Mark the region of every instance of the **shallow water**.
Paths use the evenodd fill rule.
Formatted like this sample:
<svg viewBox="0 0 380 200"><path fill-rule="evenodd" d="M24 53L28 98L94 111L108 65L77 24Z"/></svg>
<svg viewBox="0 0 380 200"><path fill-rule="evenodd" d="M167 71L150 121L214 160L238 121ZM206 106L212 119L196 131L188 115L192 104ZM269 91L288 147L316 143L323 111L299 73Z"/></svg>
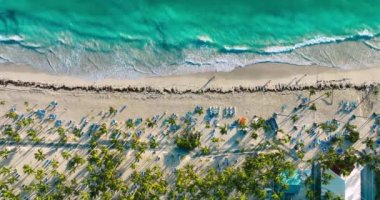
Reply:
<svg viewBox="0 0 380 200"><path fill-rule="evenodd" d="M380 32L380 0L295 0L289 1L267 0L239 0L235 1L219 0L130 0L70 0L60 1L38 0L0 0L0 61L7 62L26 63L36 68L59 74L79 75L94 78L116 77L121 78L131 78L140 76L163 75L212 70L230 70L236 67L261 62L278 62L308 65L313 64L345 68L375 66L379 64L379 56L380 42L377 37Z"/></svg>

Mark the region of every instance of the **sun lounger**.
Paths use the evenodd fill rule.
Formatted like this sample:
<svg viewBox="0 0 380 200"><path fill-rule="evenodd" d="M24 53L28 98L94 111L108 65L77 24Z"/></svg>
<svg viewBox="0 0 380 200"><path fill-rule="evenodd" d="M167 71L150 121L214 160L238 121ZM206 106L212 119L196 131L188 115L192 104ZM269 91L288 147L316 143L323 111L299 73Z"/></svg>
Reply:
<svg viewBox="0 0 380 200"><path fill-rule="evenodd" d="M339 102L339 112L344 113L349 113L356 109L358 107L358 103L356 101L352 101L352 102L341 100L343 101Z"/></svg>
<svg viewBox="0 0 380 200"><path fill-rule="evenodd" d="M39 111L38 109L35 113L39 119L43 119L45 117L46 111L41 109Z"/></svg>
<svg viewBox="0 0 380 200"><path fill-rule="evenodd" d="M143 121L143 119L141 118L137 118L135 121L135 126L139 126Z"/></svg>
<svg viewBox="0 0 380 200"><path fill-rule="evenodd" d="M117 121L113 119L110 124L112 126L116 126L117 125Z"/></svg>
<svg viewBox="0 0 380 200"><path fill-rule="evenodd" d="M57 120L55 123L55 127L61 127L62 125L62 120Z"/></svg>
<svg viewBox="0 0 380 200"><path fill-rule="evenodd" d="M57 115L55 114L50 114L49 116L49 120L55 120L57 117Z"/></svg>

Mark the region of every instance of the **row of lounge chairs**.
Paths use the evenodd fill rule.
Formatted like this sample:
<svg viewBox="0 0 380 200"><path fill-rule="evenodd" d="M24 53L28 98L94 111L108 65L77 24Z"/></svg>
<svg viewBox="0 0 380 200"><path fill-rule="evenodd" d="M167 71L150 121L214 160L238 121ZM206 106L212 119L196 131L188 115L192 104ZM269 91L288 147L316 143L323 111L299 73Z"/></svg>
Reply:
<svg viewBox="0 0 380 200"><path fill-rule="evenodd" d="M358 105L357 101L351 101L353 102L346 101L343 101L339 102L339 112L342 113L346 113L346 114L351 112L357 108L358 106Z"/></svg>

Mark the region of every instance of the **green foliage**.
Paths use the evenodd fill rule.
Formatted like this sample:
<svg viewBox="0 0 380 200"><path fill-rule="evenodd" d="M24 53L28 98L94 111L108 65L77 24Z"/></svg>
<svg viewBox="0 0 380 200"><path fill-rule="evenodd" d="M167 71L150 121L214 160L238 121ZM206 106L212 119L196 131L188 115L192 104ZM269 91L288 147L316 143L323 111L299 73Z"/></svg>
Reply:
<svg viewBox="0 0 380 200"><path fill-rule="evenodd" d="M81 129L80 129L76 127L72 130L74 131L71 133L75 134L73 135L79 138L82 136L82 133Z"/></svg>
<svg viewBox="0 0 380 200"><path fill-rule="evenodd" d="M314 103L310 105L309 109L313 111L317 111L317 109L315 103Z"/></svg>
<svg viewBox="0 0 380 200"><path fill-rule="evenodd" d="M278 153L259 154L252 157L247 157L242 167L233 168L228 167L219 172L214 168L209 169L201 176L195 172L194 167L190 165L178 170L176 174L176 180L175 187L169 194L170 197L174 199L228 199L234 196L238 196L234 199L264 199L267 197L266 188L272 188L274 182L277 186L273 192L274 196L271 198L282 198L283 192L287 186L280 177L280 174L284 172L289 172L290 176L294 171L295 167L293 163L285 160L286 159L282 152L276 152Z"/></svg>
<svg viewBox="0 0 380 200"><path fill-rule="evenodd" d="M194 113L200 115L204 114L204 110L203 107L199 107L198 109L195 109Z"/></svg>
<svg viewBox="0 0 380 200"><path fill-rule="evenodd" d="M316 94L316 93L315 89L310 89L309 93L309 97L310 97Z"/></svg>
<svg viewBox="0 0 380 200"><path fill-rule="evenodd" d="M216 143L220 142L220 139L216 137L214 137L210 140L214 143Z"/></svg>
<svg viewBox="0 0 380 200"><path fill-rule="evenodd" d="M33 168L29 165L24 165L23 167L23 171L24 173L29 175L34 173L34 172Z"/></svg>
<svg viewBox="0 0 380 200"><path fill-rule="evenodd" d="M5 116L10 119L15 120L17 119L19 115L14 111L9 111Z"/></svg>
<svg viewBox="0 0 380 200"><path fill-rule="evenodd" d="M211 152L210 148L208 147L202 147L201 150L202 155L209 155Z"/></svg>
<svg viewBox="0 0 380 200"><path fill-rule="evenodd" d="M331 123L327 122L326 122L319 124L319 127L325 132L334 132L339 128L336 120L334 118Z"/></svg>
<svg viewBox="0 0 380 200"><path fill-rule="evenodd" d="M164 178L162 171L159 167L158 168L157 166L150 169L149 168L143 173L145 174L134 172L132 175L131 181L136 187L136 189L132 190L130 194L128 195L128 199L160 199L160 197L164 196L168 190L167 185L168 187L168 184Z"/></svg>
<svg viewBox="0 0 380 200"><path fill-rule="evenodd" d="M46 155L44 153L41 149L38 149L36 153L35 152L34 156L37 161L41 161L45 159Z"/></svg>
<svg viewBox="0 0 380 200"><path fill-rule="evenodd" d="M253 121L252 123L251 121L250 128L253 129L255 131L256 131L261 128L264 128L265 126L265 119L260 117L258 119Z"/></svg>
<svg viewBox="0 0 380 200"><path fill-rule="evenodd" d="M78 167L84 164L85 163L85 159L80 156L81 155L75 154L68 163L67 168L69 169L67 170L74 171L75 171L77 167Z"/></svg>
<svg viewBox="0 0 380 200"><path fill-rule="evenodd" d="M359 134L360 136L359 132L355 129L358 128L354 125L347 124L345 127L346 131L348 131L349 135L348 133L347 138L351 143L354 143L359 140Z"/></svg>
<svg viewBox="0 0 380 200"><path fill-rule="evenodd" d="M157 125L155 120L149 119L150 118L146 119L146 123L148 128L152 128L156 126Z"/></svg>
<svg viewBox="0 0 380 200"><path fill-rule="evenodd" d="M95 153L90 155L89 160L95 160L99 157L99 160L97 164L90 162L94 169L92 173L90 173L85 179L84 185L89 187L89 191L90 199L99 199L96 197L100 197L108 191L112 191L115 193L125 187L125 185L121 179L117 175L117 169L120 165L122 161L122 156L116 152L110 150L105 147L101 147L99 152Z"/></svg>
<svg viewBox="0 0 380 200"><path fill-rule="evenodd" d="M135 128L135 124L132 119L128 119L126 122L126 127L127 129L131 129Z"/></svg>
<svg viewBox="0 0 380 200"><path fill-rule="evenodd" d="M13 129L11 125L5 125L5 127L3 131L3 135L4 134L10 137L13 141L18 142L22 141L21 140L21 138L17 131Z"/></svg>
<svg viewBox="0 0 380 200"><path fill-rule="evenodd" d="M63 157L66 161L67 160L71 157L71 155L67 150L66 152L65 150L61 152L62 159Z"/></svg>
<svg viewBox="0 0 380 200"><path fill-rule="evenodd" d="M11 152L6 148L2 149L0 151L0 157L4 159L7 159L9 155Z"/></svg>
<svg viewBox="0 0 380 200"><path fill-rule="evenodd" d="M149 144L150 148L154 149L158 147L158 143L155 138L151 138L153 139L150 139Z"/></svg>
<svg viewBox="0 0 380 200"><path fill-rule="evenodd" d="M224 126L220 127L219 126L220 132L222 135L226 135L228 130L227 127L226 123Z"/></svg>
<svg viewBox="0 0 380 200"><path fill-rule="evenodd" d="M327 91L329 92L325 92L324 94L327 98L331 97L332 93L333 92Z"/></svg>
<svg viewBox="0 0 380 200"><path fill-rule="evenodd" d="M98 132L100 136L108 133L108 129L106 124L105 123L101 124L101 125L98 131Z"/></svg>
<svg viewBox="0 0 380 200"><path fill-rule="evenodd" d="M256 139L258 138L258 134L254 131L252 131L251 136L251 138Z"/></svg>
<svg viewBox="0 0 380 200"><path fill-rule="evenodd" d="M114 115L118 112L117 111L114 107L110 106L109 109L109 113L110 115Z"/></svg>
<svg viewBox="0 0 380 200"><path fill-rule="evenodd" d="M16 122L16 125L21 128L27 126L31 125L34 121L32 118L23 118L25 119L21 119Z"/></svg>
<svg viewBox="0 0 380 200"><path fill-rule="evenodd" d="M359 157L354 153L353 149L347 149L344 153L343 155L338 155L334 149L329 149L327 153L320 155L319 156L317 160L321 163L321 164L322 169L330 169L336 173L336 174L345 176L349 175L354 168L355 166L359 161Z"/></svg>
<svg viewBox="0 0 380 200"><path fill-rule="evenodd" d="M192 150L199 146L200 146L200 136L201 136L200 132L192 130L184 130L184 131L175 137L175 142L178 147L185 150Z"/></svg>
<svg viewBox="0 0 380 200"><path fill-rule="evenodd" d="M297 154L298 158L303 159L305 155L305 152L301 150L297 151Z"/></svg>
<svg viewBox="0 0 380 200"><path fill-rule="evenodd" d="M296 115L292 115L291 117L291 121L294 123L298 121L299 120L299 116L295 114Z"/></svg>

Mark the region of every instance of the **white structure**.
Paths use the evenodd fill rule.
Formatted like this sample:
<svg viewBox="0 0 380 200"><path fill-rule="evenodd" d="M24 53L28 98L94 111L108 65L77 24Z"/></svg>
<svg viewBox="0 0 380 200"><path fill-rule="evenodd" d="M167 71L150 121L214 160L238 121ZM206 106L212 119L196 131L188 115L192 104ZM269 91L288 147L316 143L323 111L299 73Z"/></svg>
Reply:
<svg viewBox="0 0 380 200"><path fill-rule="evenodd" d="M339 196L346 200L361 200L361 172L363 168L364 167L361 166L354 168L348 176L338 175L334 172L328 169L326 173L331 174L334 178L330 181L328 185L322 185L321 189L323 194L328 191L332 192L334 195Z"/></svg>
<svg viewBox="0 0 380 200"><path fill-rule="evenodd" d="M311 176L314 182L311 187L315 194L318 199L322 196L328 191L335 195L335 196L339 196L346 200L350 199L355 200L376 200L377 191L376 175L374 171L368 166L359 166L353 169L349 175L345 177L337 175L336 173L331 170L327 170L326 173L332 175L333 179L329 181L329 185L323 185L321 182L321 173L322 171L319 163L313 163ZM301 199L306 199L304 198L298 198Z"/></svg>
<svg viewBox="0 0 380 200"><path fill-rule="evenodd" d="M341 197L346 200L361 200L361 172L363 168L364 167L358 166L360 167L357 167L352 170L350 175L346 176L341 175L341 176L337 175L336 173L331 170L327 170L326 173L333 175L334 178L330 181L328 185L322 185L322 194L323 194L328 191L332 192L333 194Z"/></svg>

